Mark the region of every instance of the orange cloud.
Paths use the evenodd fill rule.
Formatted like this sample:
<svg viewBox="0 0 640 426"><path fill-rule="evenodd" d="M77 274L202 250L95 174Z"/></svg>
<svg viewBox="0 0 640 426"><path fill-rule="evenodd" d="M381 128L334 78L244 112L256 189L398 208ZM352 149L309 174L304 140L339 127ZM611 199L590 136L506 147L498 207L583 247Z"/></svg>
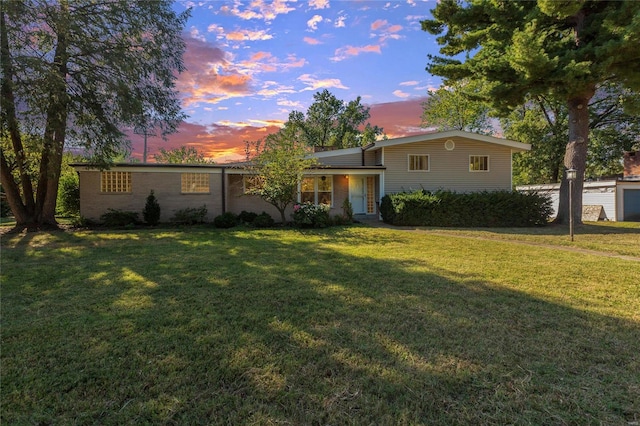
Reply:
<svg viewBox="0 0 640 426"><path fill-rule="evenodd" d="M170 149L178 148L182 146L192 146L204 153L206 157L210 158L219 163L244 160L244 153L245 141L255 141L279 130L284 122L280 120L248 120L244 122L228 122L206 125L184 122L180 125L177 133L168 136L166 141L159 137L148 137L148 154L149 161L153 161L153 154L157 153L159 148ZM370 123L383 128L388 137L392 138L406 136L425 132L425 128L421 128L422 104L427 97L402 101L370 105ZM143 143L143 136L131 134L132 148L132 157L142 159Z"/></svg>

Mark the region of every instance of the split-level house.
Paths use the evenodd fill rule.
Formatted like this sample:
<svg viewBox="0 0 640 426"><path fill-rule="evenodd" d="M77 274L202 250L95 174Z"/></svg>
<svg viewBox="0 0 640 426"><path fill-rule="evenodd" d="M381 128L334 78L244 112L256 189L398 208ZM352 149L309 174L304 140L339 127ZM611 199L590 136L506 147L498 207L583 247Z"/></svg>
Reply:
<svg viewBox="0 0 640 426"><path fill-rule="evenodd" d="M318 160L317 166L309 169L299 186L298 201L329 204L332 214L341 214L344 200L350 200L354 214L377 217L379 202L385 194L421 189L466 192L512 190L512 157L514 153L530 150L530 145L500 138L458 131L445 131L377 141L366 146L317 152L313 154ZM168 221L178 209L206 206L208 221L225 212L239 213L244 210L259 213L265 211L277 219L279 215L275 208L256 196L246 194L253 181L251 174L240 164L201 165L138 163L113 165L110 170L102 171L85 164L74 164L80 178L80 193L81 215L86 218L96 220L109 209L141 212L152 189L161 207L161 221Z"/></svg>

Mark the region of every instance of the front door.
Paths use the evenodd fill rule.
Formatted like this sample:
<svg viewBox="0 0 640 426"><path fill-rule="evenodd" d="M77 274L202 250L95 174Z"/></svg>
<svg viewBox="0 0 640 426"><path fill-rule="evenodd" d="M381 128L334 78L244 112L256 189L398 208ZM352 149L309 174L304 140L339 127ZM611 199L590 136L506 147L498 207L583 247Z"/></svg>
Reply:
<svg viewBox="0 0 640 426"><path fill-rule="evenodd" d="M349 187L350 199L352 206L354 214L365 214L367 211L367 206L366 202L367 198L367 192L366 177L350 176L349 179Z"/></svg>

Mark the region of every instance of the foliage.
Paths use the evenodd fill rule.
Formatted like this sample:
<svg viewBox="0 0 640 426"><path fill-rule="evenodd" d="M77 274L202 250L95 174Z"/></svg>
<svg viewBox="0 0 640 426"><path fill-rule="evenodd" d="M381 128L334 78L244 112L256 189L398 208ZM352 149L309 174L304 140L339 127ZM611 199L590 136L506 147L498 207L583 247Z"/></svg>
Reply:
<svg viewBox="0 0 640 426"><path fill-rule="evenodd" d="M639 224L603 222L578 226L581 234L570 244L565 227L474 230L444 229L410 232L361 226L307 231L242 229L231 232L204 227L183 230L141 228L134 231L84 231L2 235L2 311L0 399L3 425L58 424L98 424L108 426L131 424L274 424L275 420L295 425L413 424L418 425L515 425L582 424L631 425L640 411L638 392L638 262L616 256L623 249L631 256L640 257ZM572 250L568 245L602 252Z"/></svg>
<svg viewBox="0 0 640 426"><path fill-rule="evenodd" d="M154 154L154 158L157 163L169 163L173 164L177 163L182 164L215 164L212 160L207 159L202 152L198 151L195 147L186 146L182 146L178 148L167 150L160 148L158 153Z"/></svg>
<svg viewBox="0 0 640 426"><path fill-rule="evenodd" d="M77 216L80 212L80 198L79 177L75 172L70 174L63 174L60 178L58 193L58 197L56 210L57 214L65 216Z"/></svg>
<svg viewBox="0 0 640 426"><path fill-rule="evenodd" d="M251 226L257 228L270 228L274 226L275 222L273 218L267 213L263 211L261 214L257 215L255 219L251 222Z"/></svg>
<svg viewBox="0 0 640 426"><path fill-rule="evenodd" d="M286 223L285 209L296 200L298 185L301 181L306 170L318 163L316 158L310 157L311 152L309 147L297 139L297 126L289 125L277 132L266 137L265 141L247 142L246 151L249 163L246 168L257 177L256 185L246 190L248 194L260 196L264 200L275 207L280 212L282 224Z"/></svg>
<svg viewBox="0 0 640 426"><path fill-rule="evenodd" d="M295 204L293 210L292 216L294 225L301 228L324 228L331 225L330 215L329 214L330 206L326 204L320 204L304 203L302 204Z"/></svg>
<svg viewBox="0 0 640 426"><path fill-rule="evenodd" d="M220 228L231 228L237 226L239 222L238 216L231 212L226 212L220 215L219 215L214 218L214 223L215 227Z"/></svg>
<svg viewBox="0 0 640 426"><path fill-rule="evenodd" d="M1 181L19 226L56 225L55 214L63 149L71 147L82 148L94 163L106 168L116 154L127 150L129 142L123 129L145 123L159 127L163 134L172 133L183 118L174 85L178 73L183 70L182 55L186 46L181 35L189 12L177 16L168 0L145 2L98 2L83 0L70 2L66 0L48 1L27 0L20 2L3 2L0 14L0 65L2 76L0 130L3 143L0 168ZM38 170L35 179L29 178L33 170Z"/></svg>
<svg viewBox="0 0 640 426"><path fill-rule="evenodd" d="M125 211L118 209L113 209L109 208L106 213L105 213L100 216L100 220L102 224L108 227L124 227L131 226L137 224L139 220L137 212Z"/></svg>
<svg viewBox="0 0 640 426"><path fill-rule="evenodd" d="M344 219L349 223L353 221L353 213L354 215L352 203L350 202L348 196L343 202L342 206Z"/></svg>
<svg viewBox="0 0 640 426"><path fill-rule="evenodd" d="M182 209L175 211L173 217L169 220L172 222L182 224L193 224L202 223L206 220L207 212L206 204L201 207L195 208L190 207Z"/></svg>
<svg viewBox="0 0 640 426"><path fill-rule="evenodd" d="M143 215L144 221L150 225L154 226L158 224L160 220L161 213L161 209L152 189L146 200L145 206L143 210Z"/></svg>
<svg viewBox="0 0 640 426"><path fill-rule="evenodd" d="M381 201L381 214L385 223L396 225L462 227L513 227L542 226L547 224L552 212L551 203L548 197L540 194L503 191L468 193L458 193L447 191L430 192L421 190L410 192L385 195Z"/></svg>
<svg viewBox="0 0 640 426"><path fill-rule="evenodd" d="M565 147L568 136L568 111L564 102L541 96L536 96L514 111L502 121L506 137L531 144L533 149L529 152L519 153L514 158L514 181L515 185L537 183L555 183L562 179ZM622 173L622 153L640 146L640 116L635 111L636 105L640 105L640 95L621 86L607 83L599 86L589 105L590 116L589 137L585 178L590 179L613 176Z"/></svg>
<svg viewBox="0 0 640 426"><path fill-rule="evenodd" d="M305 141L307 145L322 148L328 147L343 148L363 146L375 141L383 133L383 129L366 122L370 118L369 108L360 103L361 97L347 103L338 99L326 89L314 95L314 102L308 109L306 115L298 111L291 112L285 127L290 126L295 128L299 133L300 139Z"/></svg>
<svg viewBox="0 0 640 426"><path fill-rule="evenodd" d="M255 220L258 215L258 213L245 211L243 210L238 216L238 222L246 224L250 224Z"/></svg>
<svg viewBox="0 0 640 426"><path fill-rule="evenodd" d="M452 82L448 85L444 85L437 90L429 92L428 98L423 104L422 127L437 128L438 131L457 130L489 135L493 133L489 115L489 108L486 103L477 99L480 88L477 82L466 79Z"/></svg>
<svg viewBox="0 0 640 426"><path fill-rule="evenodd" d="M564 159L564 167L576 169L578 177L573 189L574 211L568 212L568 186L565 178L562 182L557 220L564 223L572 216L580 222L582 206L582 190L586 167L590 120L587 106L602 83L611 82L636 91L640 89L640 76L636 70L640 68L640 35L638 19L640 15L640 2L630 1L605 2L586 0L578 2L498 2L482 1L465 3L454 0L442 0L432 12L434 19L422 21L422 29L438 36L441 57L431 56L427 69L430 73L445 77L448 82L466 78L479 84L483 90L478 94L503 115L523 103L527 97L547 96L566 105L568 117L568 135Z"/></svg>

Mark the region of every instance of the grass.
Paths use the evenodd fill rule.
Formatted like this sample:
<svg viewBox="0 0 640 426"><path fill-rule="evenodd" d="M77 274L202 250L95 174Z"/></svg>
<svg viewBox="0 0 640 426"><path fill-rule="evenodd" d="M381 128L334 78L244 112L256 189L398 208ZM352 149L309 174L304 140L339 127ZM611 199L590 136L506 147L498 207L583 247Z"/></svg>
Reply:
<svg viewBox="0 0 640 426"><path fill-rule="evenodd" d="M237 229L229 231L210 229L58 232L5 235L2 239L2 283L1 424L441 424L637 424L640 420L640 287L637 261L510 242L540 237L548 245L564 246L566 236L516 234L513 230L412 232L361 227L314 231ZM632 225L593 233L607 236L598 247L608 251L609 239L639 243L640 235Z"/></svg>

